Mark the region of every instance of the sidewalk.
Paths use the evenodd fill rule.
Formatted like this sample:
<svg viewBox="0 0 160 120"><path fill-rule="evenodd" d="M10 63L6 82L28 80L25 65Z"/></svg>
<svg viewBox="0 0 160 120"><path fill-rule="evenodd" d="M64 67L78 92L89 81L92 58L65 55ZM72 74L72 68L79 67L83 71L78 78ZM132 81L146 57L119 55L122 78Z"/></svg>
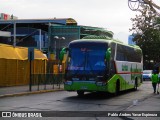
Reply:
<svg viewBox="0 0 160 120"><path fill-rule="evenodd" d="M123 118L125 119L132 120L136 119L137 120L160 120L160 95L158 94L153 94L153 95L141 101L138 101L136 105L132 105L125 110L127 112L128 112L132 113L132 116L128 116ZM136 113L139 116L134 117L133 113L134 114Z"/></svg>
<svg viewBox="0 0 160 120"><path fill-rule="evenodd" d="M159 114L160 112L160 95L158 94L153 94L153 95L144 99L140 101L136 101L138 102L134 105L132 105L125 110L128 111L158 111Z"/></svg>
<svg viewBox="0 0 160 120"><path fill-rule="evenodd" d="M64 89L64 85L62 84L59 85L55 84L53 85L55 86L51 85L45 85L47 86L42 85L38 87L39 86L32 86L32 88L30 92L29 89L29 85L21 86L5 87L0 87L0 98L6 97L17 96L32 94L42 93L49 92L60 91L64 90L63 87Z"/></svg>
<svg viewBox="0 0 160 120"><path fill-rule="evenodd" d="M144 94L148 94L148 96L143 98L144 99L138 100L136 104L131 106L126 110L130 111L128 110L133 111L160 111L160 100L159 102L160 98L160 94L156 94L158 93L154 94L153 91L152 85L151 81L146 81L140 86L145 90L144 93ZM160 92L160 89L157 90ZM142 95L143 97L143 94Z"/></svg>

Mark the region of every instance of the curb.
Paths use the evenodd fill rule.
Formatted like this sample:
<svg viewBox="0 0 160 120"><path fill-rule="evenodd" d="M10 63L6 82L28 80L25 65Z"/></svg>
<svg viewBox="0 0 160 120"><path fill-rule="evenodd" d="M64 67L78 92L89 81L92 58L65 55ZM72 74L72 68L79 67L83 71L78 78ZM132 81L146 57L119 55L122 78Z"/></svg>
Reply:
<svg viewBox="0 0 160 120"><path fill-rule="evenodd" d="M59 89L53 90L55 89L51 90L46 90L34 91L28 92L16 93L10 94L0 95L0 98L9 97L13 97L27 95L34 94L38 94L50 92L63 91L65 90L63 89Z"/></svg>

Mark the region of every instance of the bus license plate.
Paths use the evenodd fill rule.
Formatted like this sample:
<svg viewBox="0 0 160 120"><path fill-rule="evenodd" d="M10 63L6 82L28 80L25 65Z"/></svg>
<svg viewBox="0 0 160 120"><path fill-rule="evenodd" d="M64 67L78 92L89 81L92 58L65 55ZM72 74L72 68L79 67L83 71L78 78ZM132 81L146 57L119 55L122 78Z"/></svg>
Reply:
<svg viewBox="0 0 160 120"><path fill-rule="evenodd" d="M81 89L85 90L88 89L87 86L81 86Z"/></svg>

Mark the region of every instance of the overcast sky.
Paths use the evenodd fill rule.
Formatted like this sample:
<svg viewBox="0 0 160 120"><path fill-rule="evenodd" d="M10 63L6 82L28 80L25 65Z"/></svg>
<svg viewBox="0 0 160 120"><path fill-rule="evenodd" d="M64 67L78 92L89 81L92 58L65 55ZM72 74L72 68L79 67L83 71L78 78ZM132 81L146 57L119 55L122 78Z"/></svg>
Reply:
<svg viewBox="0 0 160 120"><path fill-rule="evenodd" d="M129 31L129 27L130 29L132 24L129 18L133 18L135 16L136 12L131 11L128 6L128 0L0 0L0 13L3 13L12 14L20 19L44 18L55 18L53 17L60 18L71 18L75 19L78 23L78 25L92 26L95 27L102 27L107 29L113 32L117 35L116 38L119 38L119 35L122 36L126 36L130 34ZM152 0L156 2L158 1L160 4L159 0ZM121 40L125 42L128 40Z"/></svg>

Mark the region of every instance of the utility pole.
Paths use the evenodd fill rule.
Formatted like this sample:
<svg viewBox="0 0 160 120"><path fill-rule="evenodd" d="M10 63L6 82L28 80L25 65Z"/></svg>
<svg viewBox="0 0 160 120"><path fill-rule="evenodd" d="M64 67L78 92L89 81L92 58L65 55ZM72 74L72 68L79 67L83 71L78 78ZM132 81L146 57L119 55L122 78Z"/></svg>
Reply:
<svg viewBox="0 0 160 120"><path fill-rule="evenodd" d="M39 29L39 48L41 51L41 42L42 44L41 39L42 41L41 36L41 29Z"/></svg>
<svg viewBox="0 0 160 120"><path fill-rule="evenodd" d="M160 6L159 6L156 4L151 0L142 0L147 4L148 4L152 7L154 7L160 10Z"/></svg>
<svg viewBox="0 0 160 120"><path fill-rule="evenodd" d="M16 45L16 22L14 20L13 24L14 28L14 34L13 37L14 35L13 44L14 48Z"/></svg>
<svg viewBox="0 0 160 120"><path fill-rule="evenodd" d="M48 26L48 54L47 52L49 60L51 56L50 57L51 51L51 37L50 39L51 35L51 23L49 21Z"/></svg>

